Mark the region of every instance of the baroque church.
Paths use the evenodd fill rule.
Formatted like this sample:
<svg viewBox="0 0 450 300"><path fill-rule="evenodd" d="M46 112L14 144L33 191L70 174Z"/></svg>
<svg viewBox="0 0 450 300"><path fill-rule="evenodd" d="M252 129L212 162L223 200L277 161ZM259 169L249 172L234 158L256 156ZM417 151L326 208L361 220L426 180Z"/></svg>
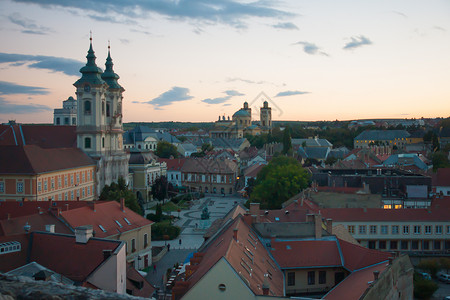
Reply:
<svg viewBox="0 0 450 300"><path fill-rule="evenodd" d="M268 102L264 101L263 105L260 109L260 121L259 125L252 123L252 110L245 101L243 107L234 113L231 120L229 116L226 120L225 116L221 117L215 122L214 126L210 131L210 138L224 138L229 139L242 138L246 135L258 135L271 132L272 128L272 120L271 107L269 107Z"/></svg>
<svg viewBox="0 0 450 300"><path fill-rule="evenodd" d="M97 174L96 178L97 186L97 195L99 195L104 186L117 181L119 177L123 177L128 183L128 155L124 150L122 137L123 133L122 117L123 93L125 90L118 82L119 76L113 71L113 64L110 53L110 46L108 46L108 55L106 60L104 73L96 64L96 57L92 45L92 36L90 39L90 47L88 51L86 65L79 70L83 76L73 84L76 88L77 116L77 147L81 149L93 159L97 164Z"/></svg>

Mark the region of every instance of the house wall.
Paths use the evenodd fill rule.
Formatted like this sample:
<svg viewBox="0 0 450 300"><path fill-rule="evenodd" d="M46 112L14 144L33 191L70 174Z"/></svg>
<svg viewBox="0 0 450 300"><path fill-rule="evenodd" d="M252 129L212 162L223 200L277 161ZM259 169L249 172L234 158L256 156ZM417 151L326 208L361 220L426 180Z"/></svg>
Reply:
<svg viewBox="0 0 450 300"><path fill-rule="evenodd" d="M350 273L339 266L334 268L322 268L300 269L284 270L285 285L286 295L296 295L306 293L327 292L335 286L335 274L340 272L344 272L346 277ZM292 272L296 273L295 274L295 285L288 285L288 273ZM319 271L326 271L326 282L322 284L319 284ZM315 272L315 277L314 284L308 284L308 272Z"/></svg>
<svg viewBox="0 0 450 300"><path fill-rule="evenodd" d="M144 201L148 201L151 200L151 196L148 194L151 192L151 188L157 178L163 175L162 169L160 163L152 163L150 164L130 164L129 166L130 172L134 173L133 174L133 192L136 194L139 190L143 197Z"/></svg>
<svg viewBox="0 0 450 300"><path fill-rule="evenodd" d="M187 187L192 191L196 191L205 193L220 194L223 188L225 194L231 194L235 192L235 185L236 181L237 173L229 173L225 174L211 173L206 174L204 173L191 173L193 172L186 173L182 172L182 184Z"/></svg>
<svg viewBox="0 0 450 300"><path fill-rule="evenodd" d="M80 200L87 201L94 200L95 190L95 166L88 166L79 168L57 171L35 175L0 175L0 182L4 182L5 187L4 192L0 192L0 201L18 201L25 198L31 201L47 201L51 199L56 201L61 200ZM23 183L23 192L18 191L18 183Z"/></svg>

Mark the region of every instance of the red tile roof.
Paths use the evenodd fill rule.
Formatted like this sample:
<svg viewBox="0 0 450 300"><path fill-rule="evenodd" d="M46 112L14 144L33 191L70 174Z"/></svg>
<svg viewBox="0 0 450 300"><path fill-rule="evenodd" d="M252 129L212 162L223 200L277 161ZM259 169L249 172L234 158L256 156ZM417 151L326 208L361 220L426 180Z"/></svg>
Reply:
<svg viewBox="0 0 450 300"><path fill-rule="evenodd" d="M342 266L341 257L340 259L339 250L336 241L332 240L331 241L325 240L306 240L302 241L288 241L272 242L271 246L272 248L271 253L281 268L294 268L317 267L325 267Z"/></svg>
<svg viewBox="0 0 450 300"><path fill-rule="evenodd" d="M256 178L257 175L265 165L263 164L255 164L249 167L244 170L244 176L247 177L251 177Z"/></svg>
<svg viewBox="0 0 450 300"><path fill-rule="evenodd" d="M450 186L450 168L439 168L437 171L435 180L433 180L433 185L436 186Z"/></svg>
<svg viewBox="0 0 450 300"><path fill-rule="evenodd" d="M54 271L67 277L72 280L80 282L85 281L87 278L104 260L103 250L110 250L114 251L123 245L121 241L109 240L95 238L91 238L86 244L76 243L75 236L71 235L52 234L48 233L32 232L32 244L30 250L30 256L29 261L34 261Z"/></svg>
<svg viewBox="0 0 450 300"><path fill-rule="evenodd" d="M355 194L359 191L363 189L359 187L336 187L322 186L318 186L317 189L320 192L332 192L350 194Z"/></svg>
<svg viewBox="0 0 450 300"><path fill-rule="evenodd" d="M330 300L339 300L343 299L350 300L356 300L360 299L369 286L368 282L373 282L374 278L373 272L378 270L381 274L387 267L388 263L383 262L373 266L356 271L351 274L336 286L328 293L321 299Z"/></svg>
<svg viewBox="0 0 450 300"><path fill-rule="evenodd" d="M0 243L11 242L16 241L20 243L21 247L21 251L2 254L0 256L0 272L7 272L22 266L27 263L27 251L29 243L29 234L17 234L19 235L4 236L0 236Z"/></svg>
<svg viewBox="0 0 450 300"><path fill-rule="evenodd" d="M369 266L379 263L383 261L387 261L392 255L391 253L370 249L351 243L338 239L339 245L342 252L343 262L344 267L350 271L354 271Z"/></svg>
<svg viewBox="0 0 450 300"><path fill-rule="evenodd" d="M127 277L126 285L126 289L131 291L131 295L146 298L150 298L153 293L155 289L134 267L131 263L127 263L126 277Z"/></svg>
<svg viewBox="0 0 450 300"><path fill-rule="evenodd" d="M10 218L14 218L24 216L33 215L37 213L52 210L56 212L59 207L63 211L67 210L87 206L92 202L82 201L8 201L6 202L0 202L0 219L8 219L8 213Z"/></svg>
<svg viewBox="0 0 450 300"><path fill-rule="evenodd" d="M161 162L165 162L167 166L167 171L181 171L181 169L186 159L184 158L169 159L163 158L158 158L158 161Z"/></svg>
<svg viewBox="0 0 450 300"><path fill-rule="evenodd" d="M28 145L26 146L0 146L0 161L3 161L0 165L0 174L37 174L54 171L89 166L94 166L96 163L86 154L82 150L75 148L64 148L46 149L33 145Z"/></svg>
<svg viewBox="0 0 450 300"><path fill-rule="evenodd" d="M76 126L59 126L49 125L21 124L14 125L0 125L0 145L16 145L23 146L25 141L25 145L37 145L43 148L72 148L77 146L77 141Z"/></svg>
<svg viewBox="0 0 450 300"><path fill-rule="evenodd" d="M31 226L30 231L46 231L45 225L49 225L51 224L55 225L55 233L73 234L73 231L56 217L52 214L48 212L44 212L40 214L39 213L27 216L20 217L0 220L0 235L7 236L25 233L24 227L27 223Z"/></svg>
<svg viewBox="0 0 450 300"><path fill-rule="evenodd" d="M103 238L112 236L148 225L152 224L153 222L139 215L126 207L124 207L124 211L121 210L121 204L115 201L95 202L95 211L93 206L77 208L61 212L61 215L68 224L73 228L85 225L92 225L97 237ZM101 229L100 225L104 228L106 232ZM125 220L126 218L130 223L130 224Z"/></svg>

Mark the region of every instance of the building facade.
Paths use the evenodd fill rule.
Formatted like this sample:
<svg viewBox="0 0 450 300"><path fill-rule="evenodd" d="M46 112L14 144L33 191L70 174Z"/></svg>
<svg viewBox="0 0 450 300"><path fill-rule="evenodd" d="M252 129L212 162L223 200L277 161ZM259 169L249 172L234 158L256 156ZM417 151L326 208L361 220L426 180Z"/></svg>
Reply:
<svg viewBox="0 0 450 300"><path fill-rule="evenodd" d="M53 124L56 125L76 125L77 123L77 102L71 95L67 100L63 101L63 108L61 109L54 109L54 120Z"/></svg>
<svg viewBox="0 0 450 300"><path fill-rule="evenodd" d="M96 58L92 46L92 37L87 57L87 64L80 70L82 77L73 84L76 88L77 102L77 146L94 159L97 163L97 172L96 176L97 186L97 192L100 193L104 186L118 180L119 177L128 178L128 158L123 146L122 136L123 132L122 119L122 114L123 96L124 88L116 81L120 78L114 71L109 49L104 72L96 65Z"/></svg>

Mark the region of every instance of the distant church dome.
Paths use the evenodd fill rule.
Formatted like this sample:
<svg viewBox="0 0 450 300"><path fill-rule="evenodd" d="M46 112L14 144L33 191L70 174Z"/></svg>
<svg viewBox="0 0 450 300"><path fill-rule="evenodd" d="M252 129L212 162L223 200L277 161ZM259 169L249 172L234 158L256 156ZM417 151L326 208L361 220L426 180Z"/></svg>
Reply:
<svg viewBox="0 0 450 300"><path fill-rule="evenodd" d="M250 117L250 113L247 111L242 109L238 111L233 114L233 117Z"/></svg>

